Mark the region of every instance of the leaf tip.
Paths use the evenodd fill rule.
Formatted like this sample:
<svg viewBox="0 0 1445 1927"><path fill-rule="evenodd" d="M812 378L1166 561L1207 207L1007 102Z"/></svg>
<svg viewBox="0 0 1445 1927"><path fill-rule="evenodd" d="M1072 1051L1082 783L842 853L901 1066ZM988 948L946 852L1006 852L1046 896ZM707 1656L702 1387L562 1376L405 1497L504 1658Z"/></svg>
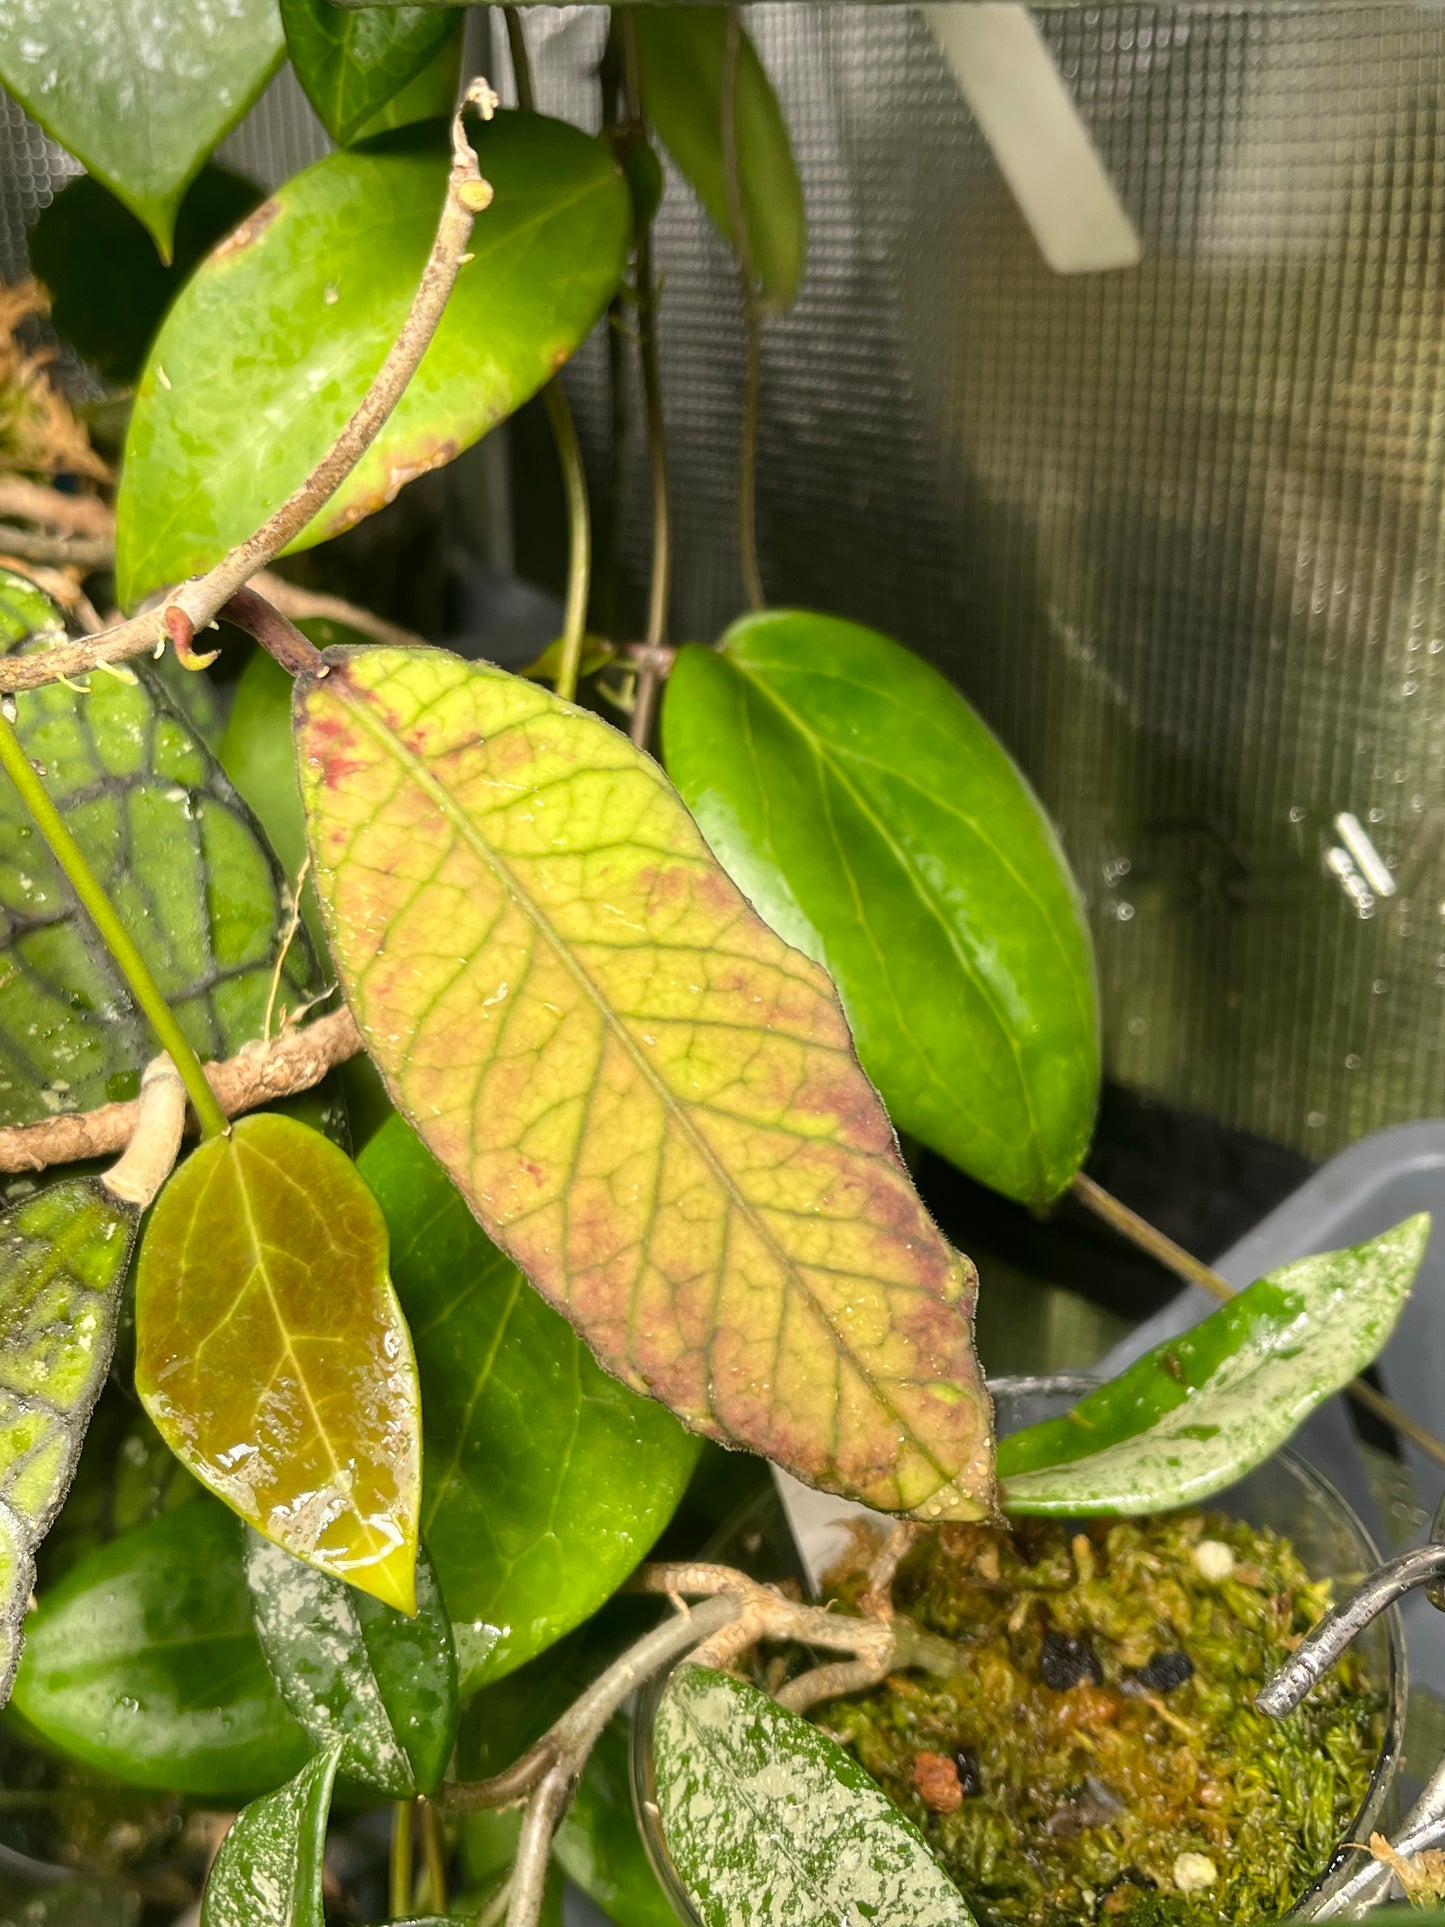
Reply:
<svg viewBox="0 0 1445 1927"><path fill-rule="evenodd" d="M341 1574L349 1584L409 1618L415 1618L417 1613L415 1545L410 1543L397 1547L382 1558L372 1563L355 1566Z"/></svg>

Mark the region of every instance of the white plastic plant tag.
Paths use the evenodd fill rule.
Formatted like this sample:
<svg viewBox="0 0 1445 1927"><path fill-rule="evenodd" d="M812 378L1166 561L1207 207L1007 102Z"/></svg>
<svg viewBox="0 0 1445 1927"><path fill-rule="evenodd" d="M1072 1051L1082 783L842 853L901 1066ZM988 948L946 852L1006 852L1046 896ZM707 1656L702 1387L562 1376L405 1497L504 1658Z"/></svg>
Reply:
<svg viewBox="0 0 1445 1927"><path fill-rule="evenodd" d="M1136 266L1142 254L1140 238L1122 204L1036 24L1025 5L975 0L969 4L933 5L923 9L962 94L1049 267L1063 275Z"/></svg>

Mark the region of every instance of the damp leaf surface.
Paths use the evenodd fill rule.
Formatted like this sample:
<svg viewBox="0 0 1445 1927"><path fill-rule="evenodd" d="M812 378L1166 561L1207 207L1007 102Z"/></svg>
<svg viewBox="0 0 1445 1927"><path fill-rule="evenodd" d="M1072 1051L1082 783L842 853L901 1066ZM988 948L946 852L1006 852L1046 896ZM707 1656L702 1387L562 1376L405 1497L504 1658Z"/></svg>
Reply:
<svg viewBox="0 0 1445 1927"><path fill-rule="evenodd" d="M959 693L924 660L875 630L807 611L778 611L747 617L730 627L719 650L686 646L667 685L662 725L666 765L714 852L755 907L782 935L826 966L838 984L863 1064L899 1126L982 1182L1026 1204L1050 1201L1071 1181L1090 1143L1101 1069L1093 954L1079 893L1043 808L1005 749Z"/></svg>
<svg viewBox="0 0 1445 1927"><path fill-rule="evenodd" d="M237 1815L218 1850L202 1897L199 1927L325 1927L323 1880L326 1837L332 1791L343 1749L337 1741L311 1759L291 1781L251 1803Z"/></svg>
<svg viewBox="0 0 1445 1927"><path fill-rule="evenodd" d="M914 1827L855 1760L824 1733L742 1680L686 1662L674 1673L660 1704L655 1728L656 1796L668 1852L704 1927L816 1927L822 1922L868 1923L870 1927L975 1927L969 1908Z"/></svg>
<svg viewBox="0 0 1445 1927"><path fill-rule="evenodd" d="M136 393L117 508L117 591L126 606L211 565L255 529L312 471L360 402L393 342L413 299L432 243L448 176L449 150L440 125L405 129L326 157L290 180L215 251L193 277L166 319ZM533 114L506 112L468 130L495 198L475 224L468 253L433 340L399 404L362 460L292 548L312 547L385 505L410 480L452 459L534 394L577 349L620 282L632 223L628 190L607 147L570 125Z"/></svg>
<svg viewBox="0 0 1445 1927"><path fill-rule="evenodd" d="M222 136L245 114L274 70L284 49L275 0L118 0L0 0L0 79L27 111L146 225L162 258L169 260L176 214L186 188Z"/></svg>
<svg viewBox="0 0 1445 1927"><path fill-rule="evenodd" d="M128 1784L217 1796L244 1795L275 1784L300 1768L311 1747L273 1685L257 1640L242 1564L239 1524L224 1508L203 1497L118 1536L89 1555L48 1592L26 1625L26 1640L12 1703L48 1746Z"/></svg>
<svg viewBox="0 0 1445 1927"><path fill-rule="evenodd" d="M139 1214L111 1197L96 1178L75 1177L58 1180L0 1213L0 1706L8 1698L20 1652L27 1606L34 1582L36 1550L57 1515L74 1476L89 1419L105 1381L114 1344L120 1286L135 1236Z"/></svg>
<svg viewBox="0 0 1445 1927"><path fill-rule="evenodd" d="M523 679L433 649L328 650L325 671L297 681L296 707L301 783L319 896L343 989L393 1096L499 1245L623 1381L660 1399L695 1430L768 1455L813 1482L891 1510L975 1518L992 1504L990 1415L971 1341L974 1269L943 1240L914 1191L880 1100L860 1071L837 996L825 972L770 931L717 864L661 770L614 729Z"/></svg>
<svg viewBox="0 0 1445 1927"><path fill-rule="evenodd" d="M197 1053L204 1059L224 1059L261 1033L275 968L289 927L287 886L259 826L194 728L169 701L148 663L129 665L130 681L95 671L86 689L56 684L16 695L16 732ZM122 977L9 782L0 783L0 1124L24 1123L134 1097L157 1044ZM0 570L0 647L43 646L64 634L58 611L18 576ZM277 1006L297 1007L322 989L309 942L303 932L285 950Z"/></svg>
<svg viewBox="0 0 1445 1927"><path fill-rule="evenodd" d="M722 136L723 80L728 9L692 4L684 8L638 7L634 15L641 79L649 120L725 240L733 243ZM744 29L739 50L735 100L739 184L752 268L765 294L780 307L788 307L797 295L807 247L803 195L784 116L754 45Z"/></svg>
<svg viewBox="0 0 1445 1927"><path fill-rule="evenodd" d="M388 1219L393 1280L414 1339L423 1403L423 1536L437 1566L456 1631L465 1694L513 1669L592 1615L642 1560L671 1516L696 1462L700 1443L663 1409L604 1373L574 1329L530 1288L514 1263L490 1241L443 1170L404 1119L392 1116L365 1147L357 1163Z"/></svg>
<svg viewBox="0 0 1445 1927"><path fill-rule="evenodd" d="M417 1612L411 1618L303 1562L254 1531L246 1533L246 1571L260 1644L283 1698L319 1750L340 1742L339 1773L398 1800L431 1791L444 1775L455 1737L458 1716L457 1671L450 1626L435 1575L423 1551L416 1565Z"/></svg>
<svg viewBox="0 0 1445 1927"><path fill-rule="evenodd" d="M1364 1245L1295 1260L1254 1283L1192 1329L1154 1348L1063 1416L1022 1430L999 1443L998 1462L1004 1505L1012 1514L1134 1515L1203 1502L1270 1456L1314 1408L1369 1366L1387 1343L1424 1256L1432 1225L1428 1214L1418 1214Z"/></svg>
<svg viewBox="0 0 1445 1927"><path fill-rule="evenodd" d="M136 1387L157 1429L191 1472L245 1520L285 1549L408 1614L413 1611L420 1477L420 1402L410 1338L388 1276L386 1221L350 1158L314 1130L286 1116L263 1113L237 1120L228 1136L203 1143L170 1179L152 1211L138 1262L136 1296Z"/></svg>

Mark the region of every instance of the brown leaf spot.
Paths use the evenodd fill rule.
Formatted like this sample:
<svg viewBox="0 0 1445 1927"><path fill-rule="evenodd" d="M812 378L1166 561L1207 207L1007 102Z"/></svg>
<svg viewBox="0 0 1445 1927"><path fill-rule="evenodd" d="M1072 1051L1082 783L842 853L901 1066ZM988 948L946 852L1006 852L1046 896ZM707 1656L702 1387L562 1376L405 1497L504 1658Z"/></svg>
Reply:
<svg viewBox="0 0 1445 1927"><path fill-rule="evenodd" d="M215 249L211 257L213 263L244 251L252 245L281 212L280 202L274 197L264 202L241 222Z"/></svg>
<svg viewBox="0 0 1445 1927"><path fill-rule="evenodd" d="M964 1796L955 1761L943 1755L925 1751L915 1755L912 1765L912 1785L927 1807L938 1814L955 1812L963 1803Z"/></svg>

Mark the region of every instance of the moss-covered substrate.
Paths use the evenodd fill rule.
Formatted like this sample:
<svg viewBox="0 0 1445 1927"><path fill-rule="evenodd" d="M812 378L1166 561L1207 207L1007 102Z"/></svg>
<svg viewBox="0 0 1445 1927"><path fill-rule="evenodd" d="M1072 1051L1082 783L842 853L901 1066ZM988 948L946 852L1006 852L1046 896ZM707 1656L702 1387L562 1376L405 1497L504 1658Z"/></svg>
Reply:
<svg viewBox="0 0 1445 1927"><path fill-rule="evenodd" d="M1255 1691L1332 1602L1328 1582L1312 1582L1287 1541L1226 1517L1192 1513L1137 1521L1096 1523L1086 1534L1046 1520L1020 1522L1013 1531L950 1526L930 1535L901 1568L893 1593L898 1608L962 1645L968 1663L949 1681L899 1676L874 1693L821 1706L813 1717L846 1745L920 1828L983 1922L993 1927L1057 1927L1085 1921L1124 1927L1254 1922L1281 1917L1319 1875L1361 1806L1382 1741L1385 1695L1354 1652L1285 1722L1270 1722L1253 1709ZM846 1605L864 1581L839 1574L838 1595Z"/></svg>

